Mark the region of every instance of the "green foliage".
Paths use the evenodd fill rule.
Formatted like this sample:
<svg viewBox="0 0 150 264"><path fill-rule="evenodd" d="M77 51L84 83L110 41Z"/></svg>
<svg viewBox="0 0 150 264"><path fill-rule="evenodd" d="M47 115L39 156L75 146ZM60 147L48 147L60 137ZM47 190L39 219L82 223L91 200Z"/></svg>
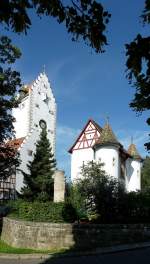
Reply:
<svg viewBox="0 0 150 264"><path fill-rule="evenodd" d="M39 250L26 248L16 248L11 246L7 244L1 240L0 241L0 253L15 254L35 254L33 253L38 254L38 253L41 254L41 253L45 254L52 253L50 254L54 253L53 254L57 253L55 254L59 253L62 253L66 250L62 249L58 250L59 249L53 250L41 250L43 249Z"/></svg>
<svg viewBox="0 0 150 264"><path fill-rule="evenodd" d="M75 208L78 216L78 220L82 218L87 218L87 213L85 201L85 196L81 193L79 187L78 189L78 184L74 184L68 183L66 189L67 189L67 193L66 200L67 201Z"/></svg>
<svg viewBox="0 0 150 264"><path fill-rule="evenodd" d="M27 31L31 26L32 23L30 18L30 14L29 10L33 8L39 17L46 15L46 16L55 18L58 22L64 24L68 32L72 34L72 40L77 40L81 38L90 46L95 49L96 52L103 52L103 46L107 44L106 36L104 34L105 28L106 30L106 25L109 21L110 15L103 7L98 1L92 0L76 0L68 2L68 5L65 5L63 1L59 0L48 1L42 0L21 0L17 1L13 0L6 1L2 0L0 2L0 22L4 24L7 28L19 33L23 32L27 33Z"/></svg>
<svg viewBox="0 0 150 264"><path fill-rule="evenodd" d="M17 90L21 85L20 74L10 68L10 64L15 62L21 55L19 49L14 46L9 38L5 36L0 36L0 158L1 162L0 163L0 180L1 178L5 179L14 172L14 166L19 166L19 161L18 156L15 150L8 144L4 144L4 141L10 139L14 136L14 132L13 123L14 119L12 115L11 116L11 111L13 107L17 106L14 97ZM5 64L5 67L2 65Z"/></svg>
<svg viewBox="0 0 150 264"><path fill-rule="evenodd" d="M86 207L89 213L92 214L99 214L101 218L101 221L106 221L106 219L111 219L114 217L115 211L115 207L120 198L120 196L124 194L124 190L121 185L118 181L111 177L108 177L103 169L103 164L91 161L84 165L81 169L81 173L82 177L78 182L78 187L80 191L80 193L84 193L84 195L86 198Z"/></svg>
<svg viewBox="0 0 150 264"><path fill-rule="evenodd" d="M127 193L121 183L112 178L107 176L102 168L103 164L99 163L89 162L81 168L82 178L76 183L75 187L81 195L81 200L85 205L87 214L90 222L95 223L143 223L150 222L150 189L146 189L141 192L133 192Z"/></svg>
<svg viewBox="0 0 150 264"><path fill-rule="evenodd" d="M150 191L150 157L147 156L144 161L143 164L141 174L141 184L142 190L149 189Z"/></svg>
<svg viewBox="0 0 150 264"><path fill-rule="evenodd" d="M19 201L14 201L10 203L11 211L10 216L12 217L30 221L47 222L57 223L62 222L73 222L77 219L77 215L76 210L70 205L72 204L60 202L62 203L47 202L43 203L37 201L33 202L28 202L21 200L17 200Z"/></svg>
<svg viewBox="0 0 150 264"><path fill-rule="evenodd" d="M56 161L52 152L52 147L51 149L50 143L47 137L47 133L46 129L42 129L39 141L37 141L36 148L36 152L35 150L33 161L29 161L28 167L29 173L22 172L24 176L24 181L25 187L22 188L22 194L24 198L30 201L38 200L43 202L48 201L53 199L53 194L54 182L53 177L56 166Z"/></svg>
<svg viewBox="0 0 150 264"><path fill-rule="evenodd" d="M68 202L64 203L64 204L62 212L62 216L65 222L75 222L73 221L77 220L77 212L75 208L70 202Z"/></svg>
<svg viewBox="0 0 150 264"><path fill-rule="evenodd" d="M12 0L7 1L5 0L0 0L0 23L5 26L5 28L13 31L17 33L27 32L30 27L31 27L32 23L30 16L31 14L30 10L34 9L37 15L41 17L45 15L50 18L53 17L60 23L64 24L68 32L72 34L72 40L77 42L80 38L88 45L93 48L97 52L104 52L104 48L107 44L107 40L105 32L107 24L111 16L108 11L105 11L103 6L99 1L91 0L81 0L67 1L67 5L61 0L54 0L50 1L40 0L22 0L18 1ZM136 89L135 96L130 105L135 111L141 112L150 109L149 103L150 91L149 93L150 77L150 37L142 37L139 33L136 38L131 43L126 45L126 51L127 60L126 65L128 73L127 76L131 84L132 80ZM145 5L141 17L144 23L150 24L150 4L149 0L145 0ZM0 54L4 57L1 61L5 62L5 57L9 56L9 63L14 60L13 56L8 55L10 51L7 53L7 47L9 49L9 45L7 45L5 55L0 50ZM150 148L150 144L148 141L145 145L149 151ZM147 120L148 125L150 125L150 117ZM12 51L17 51L16 47L13 47Z"/></svg>
<svg viewBox="0 0 150 264"><path fill-rule="evenodd" d="M132 83L136 90L135 89L135 94L130 106L134 110L140 113L142 113L142 112L150 109L150 89L149 91L150 82L150 36L143 37L142 35L138 34L134 40L129 44L126 44L126 53L127 59L126 64L127 72L127 78L129 79L129 83ZM150 2L149 0L145 0L145 5L144 10L141 17L145 25L150 23ZM150 151L150 142L146 142L145 145L148 151L149 149ZM147 124L150 125L150 118L147 119Z"/></svg>

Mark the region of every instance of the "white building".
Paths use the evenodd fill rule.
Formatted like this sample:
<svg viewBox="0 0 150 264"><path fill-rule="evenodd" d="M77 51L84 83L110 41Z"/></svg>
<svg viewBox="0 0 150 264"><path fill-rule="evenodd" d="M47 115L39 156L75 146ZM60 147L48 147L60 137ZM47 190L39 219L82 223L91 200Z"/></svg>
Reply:
<svg viewBox="0 0 150 264"><path fill-rule="evenodd" d="M75 142L69 151L71 154L71 180L74 181L81 177L80 171L82 165L89 161L99 161L104 164L104 169L109 176L113 176L115 178L123 181L126 187L127 191L135 191L141 189L141 172L142 158L138 153L135 145L133 144L130 145L128 151L126 151L121 143L117 139L108 123L102 129L94 120L90 119L87 123Z"/></svg>
<svg viewBox="0 0 150 264"><path fill-rule="evenodd" d="M36 143L39 138L41 128L46 127L47 129L47 135L51 144L52 150L55 156L56 127L56 104L54 96L49 82L47 77L45 73L41 73L35 81L31 85L26 85L20 89L16 99L20 101L18 107L12 110L12 114L15 118L14 127L16 134L16 138L10 141L11 146L17 149L20 154L20 158L21 162L19 169L23 170L24 172L28 172L27 167L28 161L31 161L33 158L33 154L35 151ZM13 176L13 185L8 184L10 185L9 192L10 192L10 188L15 188L19 193L23 185L23 174L17 170L16 173L16 177ZM7 191L6 184L0 183L4 185L5 196L7 196ZM12 182L12 179L7 179L8 182ZM11 194L8 196L11 197Z"/></svg>

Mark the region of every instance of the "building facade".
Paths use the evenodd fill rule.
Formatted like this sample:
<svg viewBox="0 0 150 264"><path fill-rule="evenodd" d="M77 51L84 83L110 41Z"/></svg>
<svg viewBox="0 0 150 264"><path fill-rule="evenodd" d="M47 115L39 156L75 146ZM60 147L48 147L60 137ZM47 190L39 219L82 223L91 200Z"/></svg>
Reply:
<svg viewBox="0 0 150 264"><path fill-rule="evenodd" d="M93 161L98 162L98 161L104 164L104 169L107 175L111 176L123 182L125 186L127 191L136 191L141 189L141 173L142 159L137 150L135 145L132 143L129 147L128 151L124 148L122 144L118 141L115 135L112 130L111 126L107 122L102 129L94 120L90 119L87 123L75 142L69 151L71 155L71 178L72 182L74 182L81 177L81 167L89 161Z"/></svg>
<svg viewBox="0 0 150 264"><path fill-rule="evenodd" d="M19 157L21 162L19 168L15 171L15 175L7 179L7 182L0 182L0 192L2 197L2 191L3 189L3 198L8 199L12 198L12 196L16 191L20 193L21 189L23 186L23 175L21 171L28 172L27 167L28 162L32 161L36 146L36 143L39 138L42 128L47 127L47 135L49 140L51 144L52 150L55 156L56 132L56 103L48 78L45 73L41 73L38 77L32 84L23 86L18 93L15 99L19 101L18 107L12 110L12 114L15 119L14 125L15 133L15 138L10 141L11 146L17 149L20 155ZM4 196L5 192L5 198Z"/></svg>
<svg viewBox="0 0 150 264"><path fill-rule="evenodd" d="M21 163L19 169L16 173L16 189L19 193L23 185L23 175L20 170L27 172L27 165L29 160L30 162L33 158L33 153L35 152L36 144L40 134L43 127L47 127L47 135L49 140L51 144L52 150L55 156L56 132L56 102L49 82L47 77L45 73L41 73L35 81L30 85L26 85L21 88L17 96L17 100L19 100L19 104L18 107L13 109L12 114L15 119L14 126L16 134L16 139L23 139L18 149L20 156Z"/></svg>

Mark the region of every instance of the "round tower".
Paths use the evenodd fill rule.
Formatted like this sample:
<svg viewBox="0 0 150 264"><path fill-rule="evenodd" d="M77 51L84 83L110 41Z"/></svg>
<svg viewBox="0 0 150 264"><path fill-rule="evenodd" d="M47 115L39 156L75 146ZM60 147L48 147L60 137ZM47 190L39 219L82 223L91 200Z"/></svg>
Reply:
<svg viewBox="0 0 150 264"><path fill-rule="evenodd" d="M114 133L113 132L111 127L108 122L107 122L104 127L101 134L99 139L95 144L93 148L94 148L95 154L95 160L104 163L104 169L107 175L111 176L117 179L121 178L120 177L120 158L119 154L120 152L120 148L122 148L122 146L118 141Z"/></svg>
<svg viewBox="0 0 150 264"><path fill-rule="evenodd" d="M128 152L131 157L126 161L127 175L127 182L126 186L128 191L136 191L141 189L141 175L142 159L136 148L135 144L131 143L128 149Z"/></svg>

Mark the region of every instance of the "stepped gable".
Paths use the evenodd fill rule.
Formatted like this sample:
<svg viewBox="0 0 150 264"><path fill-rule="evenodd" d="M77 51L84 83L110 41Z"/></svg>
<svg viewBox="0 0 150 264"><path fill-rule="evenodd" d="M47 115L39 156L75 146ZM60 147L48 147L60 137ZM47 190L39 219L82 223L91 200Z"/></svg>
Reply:
<svg viewBox="0 0 150 264"><path fill-rule="evenodd" d="M99 139L95 144L94 146L98 145L109 144L115 144L115 145L117 144L121 146L121 145L117 139L113 131L112 130L111 125L110 127L109 123L106 123L102 130L102 131L101 135Z"/></svg>
<svg viewBox="0 0 150 264"><path fill-rule="evenodd" d="M132 156L131 157L135 159L142 160L142 158L138 152L135 144L132 143L132 145L131 143L128 149L128 153Z"/></svg>

